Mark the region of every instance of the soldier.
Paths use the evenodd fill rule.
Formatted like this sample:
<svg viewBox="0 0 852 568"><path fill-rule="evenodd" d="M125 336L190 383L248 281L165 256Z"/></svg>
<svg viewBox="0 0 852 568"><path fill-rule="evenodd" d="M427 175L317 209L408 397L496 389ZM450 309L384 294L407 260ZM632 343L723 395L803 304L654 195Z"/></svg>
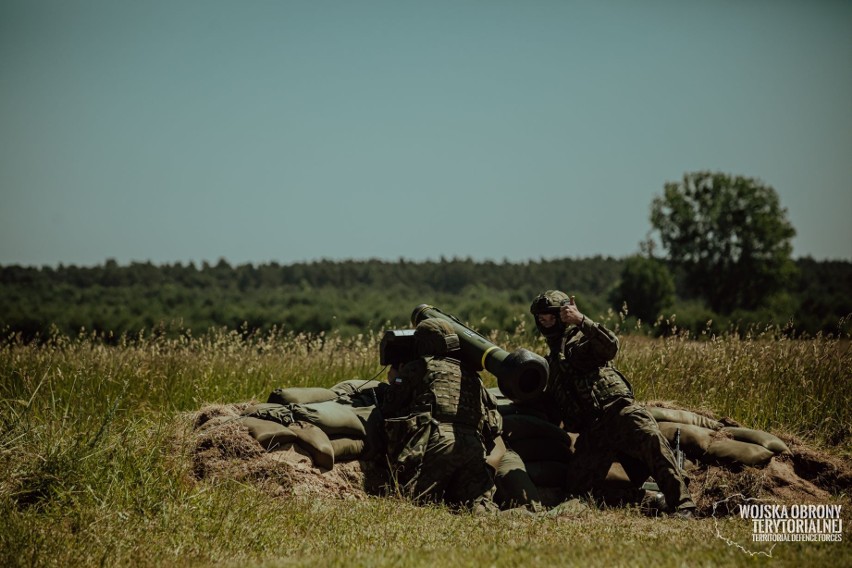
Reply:
<svg viewBox="0 0 852 568"><path fill-rule="evenodd" d="M687 518L694 516L695 505L691 498L682 473L678 468L672 451L653 418L646 409L635 402L631 385L611 363L620 347L617 337L603 325L590 320L578 310L573 298L560 291L549 290L534 298L530 309L538 329L544 336L550 349L548 360L550 367L545 403L555 422L561 422L564 428L580 433L567 484L568 493L579 496L599 487L615 459L620 458L631 480L639 487L651 473L658 484L672 513Z"/></svg>
<svg viewBox="0 0 852 568"><path fill-rule="evenodd" d="M443 501L453 506L465 507L477 513L498 510L492 499L495 486L493 472L486 464L486 448L483 439L487 441L499 434L499 426L487 418L500 414L488 411L496 408L496 402L484 387L478 375L463 368L458 360L451 357L459 348L459 339L450 324L440 319L427 319L417 325L414 335L418 358L390 370L388 377L392 387L388 390L381 408L384 417L388 442L388 455L393 475L405 494L419 501Z"/></svg>

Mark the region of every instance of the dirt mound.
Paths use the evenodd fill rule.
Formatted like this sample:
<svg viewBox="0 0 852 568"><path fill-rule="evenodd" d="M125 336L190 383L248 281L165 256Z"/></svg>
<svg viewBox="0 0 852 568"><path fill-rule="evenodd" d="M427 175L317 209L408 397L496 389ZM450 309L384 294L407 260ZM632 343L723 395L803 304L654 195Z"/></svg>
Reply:
<svg viewBox="0 0 852 568"><path fill-rule="evenodd" d="M274 452L267 452L249 433L248 427L237 420L249 403L228 405L212 405L203 408L187 420L193 427L185 442L192 460L194 477L198 480L233 479L257 484L274 496L308 495L338 499L364 499L370 494L383 494L387 481L380 468L372 462L352 461L337 463L329 471L315 467L309 454L296 444L287 444ZM782 436L792 453L773 457L766 466L733 468L729 466L694 464L688 467L690 490L702 514L711 515L715 504L737 494L750 498L766 499L788 504L821 503L839 497L847 500L852 492L852 465L846 460L819 452L793 437ZM719 509L715 514L735 513Z"/></svg>
<svg viewBox="0 0 852 568"><path fill-rule="evenodd" d="M699 509L705 516L712 513L714 504L740 493L744 498L765 499L773 502L791 504L811 504L824 503L835 498L848 499L852 493L852 464L839 458L814 450L793 437L782 436L792 453L773 457L764 467L748 467L736 468L701 465L689 469L690 482L689 487ZM717 510L716 515L732 513L735 511Z"/></svg>
<svg viewBox="0 0 852 568"><path fill-rule="evenodd" d="M791 450L790 460L792 467L797 475L832 493L839 494L852 495L852 463L846 460L820 452L809 447L796 437L782 435L781 437Z"/></svg>
<svg viewBox="0 0 852 568"><path fill-rule="evenodd" d="M236 420L250 403L232 405L219 405L203 407L193 418L194 429L188 442L193 463L193 474L197 480L231 479L257 483L273 495L286 496L311 495L321 497L348 499L365 499L369 490L374 490L376 473L372 465L355 461L338 463L330 470L324 471L314 466L310 455L296 444L288 444L273 452L268 452L250 435L247 427Z"/></svg>
<svg viewBox="0 0 852 568"><path fill-rule="evenodd" d="M783 458L773 458L764 468L746 467L736 471L718 466L704 466L690 470L690 491L702 515L710 515L714 509L714 505L738 494L746 498L765 499L780 503L801 504L826 502L832 495L824 489L797 475L789 462ZM716 514L734 513L733 511L717 510Z"/></svg>

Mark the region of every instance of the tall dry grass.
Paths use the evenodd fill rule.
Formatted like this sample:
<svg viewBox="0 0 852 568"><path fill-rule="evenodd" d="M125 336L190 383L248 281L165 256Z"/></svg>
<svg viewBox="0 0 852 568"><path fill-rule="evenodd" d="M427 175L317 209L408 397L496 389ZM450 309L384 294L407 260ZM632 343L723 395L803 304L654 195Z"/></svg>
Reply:
<svg viewBox="0 0 852 568"><path fill-rule="evenodd" d="M124 337L113 347L96 336L54 337L42 345L25 344L12 337L0 344L0 564L6 566L251 563L326 564L412 565L438 563L513 565L531 558L548 565L564 563L566 546L570 541L576 562L618 564L626 550L650 563L662 538L674 541L683 553L664 551L662 564L738 563L745 560L716 544L706 525L696 525L697 540L677 527L613 512L587 519L545 523L520 519L477 519L381 499L352 503L270 502L261 490L234 482L199 484L191 476L191 461L173 440L188 423L185 414L206 404L265 399L270 390L283 386L328 386L349 378L369 378L381 371L377 362L378 335L365 335L344 339L336 335L308 336L274 331L260 336L221 330L202 335ZM762 334L707 337L698 342L682 335L664 339L625 336L617 363L632 381L640 398L668 399L731 417L751 427L794 433L839 454L850 454L852 352L848 338L819 337L795 342L769 332ZM542 345L494 335L497 344L540 349ZM819 563L832 553L800 547L794 549Z"/></svg>

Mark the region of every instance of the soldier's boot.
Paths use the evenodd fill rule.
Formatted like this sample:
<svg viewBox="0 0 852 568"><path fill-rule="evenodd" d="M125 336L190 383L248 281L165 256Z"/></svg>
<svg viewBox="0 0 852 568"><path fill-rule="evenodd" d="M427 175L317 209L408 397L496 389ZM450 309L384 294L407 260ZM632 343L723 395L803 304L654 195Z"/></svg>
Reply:
<svg viewBox="0 0 852 568"><path fill-rule="evenodd" d="M640 510L644 515L655 517L664 513L669 509L664 494L658 491L646 491L643 499L640 505Z"/></svg>

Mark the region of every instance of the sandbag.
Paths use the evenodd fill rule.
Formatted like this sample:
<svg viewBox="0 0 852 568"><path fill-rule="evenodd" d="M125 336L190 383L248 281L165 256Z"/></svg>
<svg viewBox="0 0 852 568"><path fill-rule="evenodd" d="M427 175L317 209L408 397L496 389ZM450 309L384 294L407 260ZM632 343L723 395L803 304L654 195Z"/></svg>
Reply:
<svg viewBox="0 0 852 568"><path fill-rule="evenodd" d="M293 422L300 421L316 425L330 436L360 438L364 438L366 431L364 425L368 418L366 416L363 421L353 407L333 401L315 403L282 405L273 403L256 404L245 409L242 415L276 422L285 426L290 426ZM371 409L365 409L368 416Z"/></svg>
<svg viewBox="0 0 852 568"><path fill-rule="evenodd" d="M556 425L536 417L528 415L507 415L503 417L503 434L510 447L514 441L524 439L532 439L551 440L556 443L568 446L569 451L573 452L573 445L571 439L567 433Z"/></svg>
<svg viewBox="0 0 852 568"><path fill-rule="evenodd" d="M498 404L503 404L511 402L511 400L503 394L499 387L493 387L485 389L494 397Z"/></svg>
<svg viewBox="0 0 852 568"><path fill-rule="evenodd" d="M554 461L533 461L531 462L525 462L526 470L531 480L539 487L564 487L570 466L566 463Z"/></svg>
<svg viewBox="0 0 852 568"><path fill-rule="evenodd" d="M677 430L680 429L680 445L681 449L687 457L694 460L699 459L706 453L708 447L713 440L714 430L686 424L670 422L658 422L659 429L668 442L672 450L675 451L675 439Z"/></svg>
<svg viewBox="0 0 852 568"><path fill-rule="evenodd" d="M731 439L720 438L712 441L707 449L707 453L699 459L707 463L738 464L742 465L755 466L767 463L773 457L774 453L760 445L743 442Z"/></svg>
<svg viewBox="0 0 852 568"><path fill-rule="evenodd" d="M524 462L549 461L555 461L563 463L569 463L573 457L572 447L568 444L550 439L542 439L526 438L528 439L510 440L506 439L508 448L515 451L522 458Z"/></svg>
<svg viewBox="0 0 852 568"><path fill-rule="evenodd" d="M272 403L260 403L248 407L242 412L242 416L246 418L251 418L276 423L287 428L296 421L291 410L292 405L283 405Z"/></svg>
<svg viewBox="0 0 852 568"><path fill-rule="evenodd" d="M547 420L547 416L542 406L533 402L524 403L520 402L515 402L503 395L498 388L487 389L494 397L497 403L497 410L502 416L515 415L525 415L534 416L543 420Z"/></svg>
<svg viewBox="0 0 852 568"><path fill-rule="evenodd" d="M364 424L368 423L376 414L380 414L380 412L375 405L367 406L354 406L344 405L352 411L362 422Z"/></svg>
<svg viewBox="0 0 852 568"><path fill-rule="evenodd" d="M334 451L331 442L326 434L318 427L312 424L299 422L296 422L288 427L296 434L297 438L296 443L310 455L315 465L320 468L329 470L333 468L334 462Z"/></svg>
<svg viewBox="0 0 852 568"><path fill-rule="evenodd" d="M764 431L738 427L724 427L721 431L730 435L736 440L759 445L771 451L776 454L789 454L790 450L784 442L776 436Z"/></svg>
<svg viewBox="0 0 852 568"><path fill-rule="evenodd" d="M494 446L486 457L486 463L496 472L507 450L504 440L501 436L497 436L494 440Z"/></svg>
<svg viewBox="0 0 852 568"><path fill-rule="evenodd" d="M352 408L334 401L291 405L293 416L296 420L316 425L329 435L345 437L363 438L366 434L364 425Z"/></svg>
<svg viewBox="0 0 852 568"><path fill-rule="evenodd" d="M536 486L530 478L526 470L524 462L518 454L511 450L507 450L500 463L495 476L495 483L496 487L495 500L502 508L512 508L521 506L534 507L540 507L541 499Z"/></svg>
<svg viewBox="0 0 852 568"><path fill-rule="evenodd" d="M286 417L291 415L290 409L284 405L277 403L258 403L246 407L240 414L243 416L247 416L270 420L274 420L285 425L286 425L294 420ZM267 416L274 416L277 418L267 418Z"/></svg>
<svg viewBox="0 0 852 568"><path fill-rule="evenodd" d="M636 487L630 479L624 468L619 461L617 461L612 463L608 471L604 481L604 487L612 489L623 489Z"/></svg>
<svg viewBox="0 0 852 568"><path fill-rule="evenodd" d="M645 491L640 488L641 482L634 482L630 478L621 462L615 461L611 465L604 479L595 481L593 492L600 496L603 502L611 506L622 506L629 503L638 504L645 495Z"/></svg>
<svg viewBox="0 0 852 568"><path fill-rule="evenodd" d="M508 404L498 404L497 409L501 416L519 415L536 417L542 420L547 420L547 414L542 410L535 407L513 403Z"/></svg>
<svg viewBox="0 0 852 568"><path fill-rule="evenodd" d="M360 379L350 379L338 383L329 389L338 395L352 395L356 393L377 387L382 384L381 381Z"/></svg>
<svg viewBox="0 0 852 568"><path fill-rule="evenodd" d="M272 391L269 396L267 402L278 404L294 404L318 402L323 402L335 399L339 395L329 389L317 387L292 387L290 388L279 388Z"/></svg>
<svg viewBox="0 0 852 568"><path fill-rule="evenodd" d="M249 428L249 434L259 442L266 450L271 451L282 448L286 445L294 442L298 439L296 433L291 429L276 422L250 417L242 417L236 420Z"/></svg>
<svg viewBox="0 0 852 568"><path fill-rule="evenodd" d="M335 462L348 461L359 458L365 448L365 441L361 439L341 438L332 438L330 441L332 448Z"/></svg>
<svg viewBox="0 0 852 568"><path fill-rule="evenodd" d="M646 408L657 422L669 422L692 425L719 431L723 426L722 422L713 419L690 411L648 406Z"/></svg>

